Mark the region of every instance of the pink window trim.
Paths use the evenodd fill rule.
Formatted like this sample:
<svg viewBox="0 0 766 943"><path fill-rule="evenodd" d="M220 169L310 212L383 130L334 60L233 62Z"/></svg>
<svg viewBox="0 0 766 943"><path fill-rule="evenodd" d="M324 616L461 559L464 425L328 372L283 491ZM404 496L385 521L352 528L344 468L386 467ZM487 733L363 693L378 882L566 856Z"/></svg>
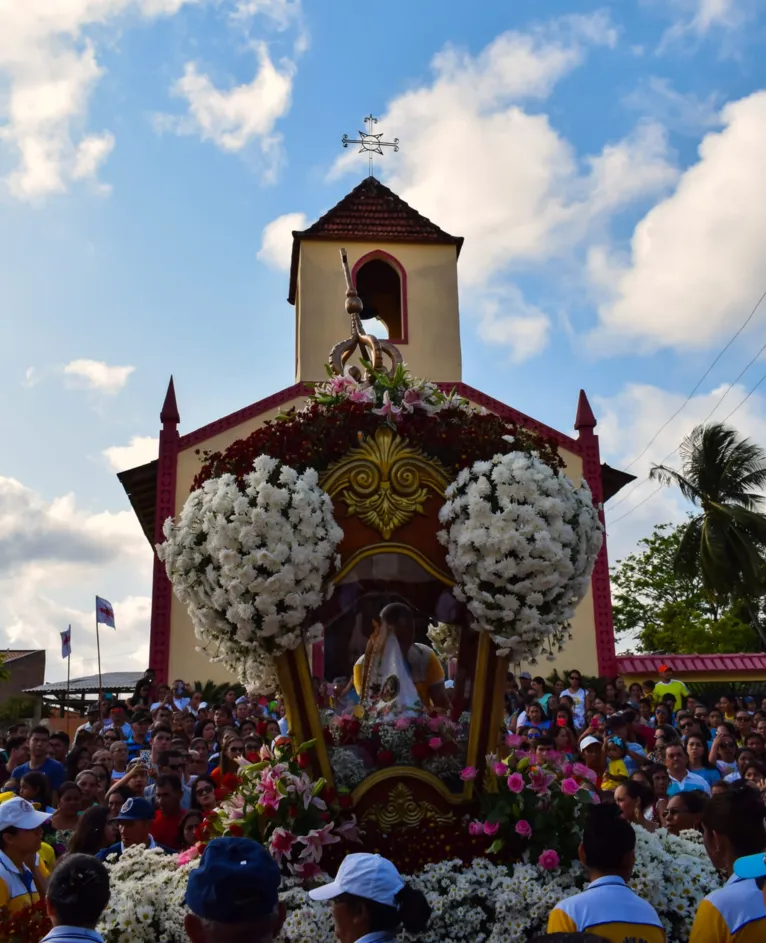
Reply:
<svg viewBox="0 0 766 943"><path fill-rule="evenodd" d="M395 257L383 250L373 250L357 260L352 269L352 278L355 284L357 273L366 262L376 259L380 259L391 265L399 275L401 288L402 337L398 338L392 337L387 339L393 344L408 344L408 318L407 295L407 274L405 268Z"/></svg>

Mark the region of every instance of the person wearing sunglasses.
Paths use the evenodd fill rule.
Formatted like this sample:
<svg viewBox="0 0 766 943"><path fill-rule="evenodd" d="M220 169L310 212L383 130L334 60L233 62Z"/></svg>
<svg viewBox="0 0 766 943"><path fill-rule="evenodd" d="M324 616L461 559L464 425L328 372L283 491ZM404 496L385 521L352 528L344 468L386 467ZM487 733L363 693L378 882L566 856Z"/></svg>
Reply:
<svg viewBox="0 0 766 943"><path fill-rule="evenodd" d="M192 785L192 808L201 811L205 814L212 812L217 806L217 801L215 793L216 787L214 780L209 775L204 775L197 778Z"/></svg>
<svg viewBox="0 0 766 943"><path fill-rule="evenodd" d="M244 741L240 738L236 736L231 736L224 743L219 761L219 765L209 774L219 787L223 782L224 777L228 775L238 776L240 766L239 761L244 755Z"/></svg>
<svg viewBox="0 0 766 943"><path fill-rule="evenodd" d="M766 907L762 890L750 875L751 868L740 865L740 872L745 871L747 875L737 873L735 864L740 858L766 857L766 808L758 792L745 784L734 784L726 792L711 798L702 816L704 846L714 867L730 877L722 888L707 895L699 905L689 937L689 943L718 943L723 940L732 943L759 943L766 938Z"/></svg>
<svg viewBox="0 0 766 943"><path fill-rule="evenodd" d="M572 709L577 729L582 730L585 726L585 712L587 705L587 692L582 686L582 677L579 671L570 671L568 677L568 687L563 693L572 699Z"/></svg>

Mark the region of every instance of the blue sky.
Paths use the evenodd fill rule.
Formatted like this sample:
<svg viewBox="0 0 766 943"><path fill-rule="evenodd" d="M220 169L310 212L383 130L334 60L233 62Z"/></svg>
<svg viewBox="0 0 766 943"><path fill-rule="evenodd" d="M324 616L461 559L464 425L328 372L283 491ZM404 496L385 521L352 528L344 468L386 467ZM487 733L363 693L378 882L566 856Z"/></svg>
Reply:
<svg viewBox="0 0 766 943"><path fill-rule="evenodd" d="M381 178L424 214L467 240L460 264L464 380L552 425L569 432L580 387L586 388L599 421L603 457L627 466L678 407L766 289L764 278L766 167L766 19L755 0L628 0L612 4L486 0L485 4L392 0L384 6L267 0L32 0L0 8L0 382L5 406L0 422L0 646L49 648L49 678L63 676L56 645L60 629L74 625L73 673L91 671L96 663L91 600L97 591L117 606L118 632L105 643L104 668L145 666L151 559L114 472L151 459L167 377L174 373L184 432L243 406L293 381L293 309L286 303L289 233L336 203L366 172L366 160L339 147L371 110L403 149L378 165ZM766 303L632 470L642 478L715 404L766 339ZM656 522L680 518L684 509L673 495L642 484L609 514L610 557L621 557ZM731 418L742 431L766 442L765 384ZM713 415L720 419L737 406L764 371L757 359Z"/></svg>

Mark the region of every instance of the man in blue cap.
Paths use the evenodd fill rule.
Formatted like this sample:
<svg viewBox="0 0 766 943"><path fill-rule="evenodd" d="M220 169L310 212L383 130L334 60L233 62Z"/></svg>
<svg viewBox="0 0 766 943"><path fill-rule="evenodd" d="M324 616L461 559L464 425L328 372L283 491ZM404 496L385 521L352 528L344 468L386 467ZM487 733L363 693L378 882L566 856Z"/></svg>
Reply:
<svg viewBox="0 0 766 943"><path fill-rule="evenodd" d="M184 924L190 943L272 943L283 925L286 911L278 896L280 881L279 868L263 846L249 839L224 837L212 840L205 849L200 866L189 874L185 902L191 912L186 915Z"/></svg>
<svg viewBox="0 0 766 943"><path fill-rule="evenodd" d="M174 855L174 851L156 842L151 834L151 830L155 817L154 807L147 799L139 797L131 797L121 806L120 814L111 820L119 827L121 841L114 844L99 852L96 856L103 861L114 854L119 858L126 848L136 845L143 845L150 849L159 848L166 853Z"/></svg>
<svg viewBox="0 0 766 943"><path fill-rule="evenodd" d="M747 880L753 879L758 887L763 892L764 906L766 910L766 852L742 857L736 860L734 866L734 872L737 877Z"/></svg>

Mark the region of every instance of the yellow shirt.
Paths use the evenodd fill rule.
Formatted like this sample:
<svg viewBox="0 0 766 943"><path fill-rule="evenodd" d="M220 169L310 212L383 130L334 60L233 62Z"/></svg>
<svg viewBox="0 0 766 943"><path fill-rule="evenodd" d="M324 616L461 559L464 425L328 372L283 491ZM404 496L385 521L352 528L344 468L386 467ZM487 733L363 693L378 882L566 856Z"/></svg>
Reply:
<svg viewBox="0 0 766 943"><path fill-rule="evenodd" d="M754 880L746 880L733 876L725 886L707 895L699 905L689 938L689 943L762 943L766 938L766 906L763 897Z"/></svg>
<svg viewBox="0 0 766 943"><path fill-rule="evenodd" d="M602 791L614 791L621 782L628 778L628 769L623 759L618 760L610 759L607 764L607 769L603 777L601 787ZM611 776L619 776L624 778L620 780L614 780Z"/></svg>
<svg viewBox="0 0 766 943"><path fill-rule="evenodd" d="M667 693L675 696L675 702L674 709L677 711L683 708L683 697L688 697L690 693L684 682L677 680L671 680L667 682L658 682L655 686L654 693L655 703L659 704Z"/></svg>
<svg viewBox="0 0 766 943"><path fill-rule="evenodd" d="M408 659L413 672L412 679L419 697L425 708L431 708L432 704L429 692L430 687L444 681L444 672L435 652L426 646L416 645L418 652L417 661L423 664L414 664ZM354 665L353 677L355 690L361 696L363 673L364 655ZM425 655L427 652L427 657L419 657Z"/></svg>
<svg viewBox="0 0 766 943"><path fill-rule="evenodd" d="M666 943L666 933L654 908L632 891L619 876L606 876L591 883L585 891L558 903L550 914L546 933L592 933L612 943Z"/></svg>
<svg viewBox="0 0 766 943"><path fill-rule="evenodd" d="M0 910L4 909L11 914L22 910L38 902L40 898L31 873L28 868L24 865L24 873L26 880L29 884L29 889L20 871L4 853L0 851ZM50 874L42 857L39 861L39 868L43 877L47 878Z"/></svg>

